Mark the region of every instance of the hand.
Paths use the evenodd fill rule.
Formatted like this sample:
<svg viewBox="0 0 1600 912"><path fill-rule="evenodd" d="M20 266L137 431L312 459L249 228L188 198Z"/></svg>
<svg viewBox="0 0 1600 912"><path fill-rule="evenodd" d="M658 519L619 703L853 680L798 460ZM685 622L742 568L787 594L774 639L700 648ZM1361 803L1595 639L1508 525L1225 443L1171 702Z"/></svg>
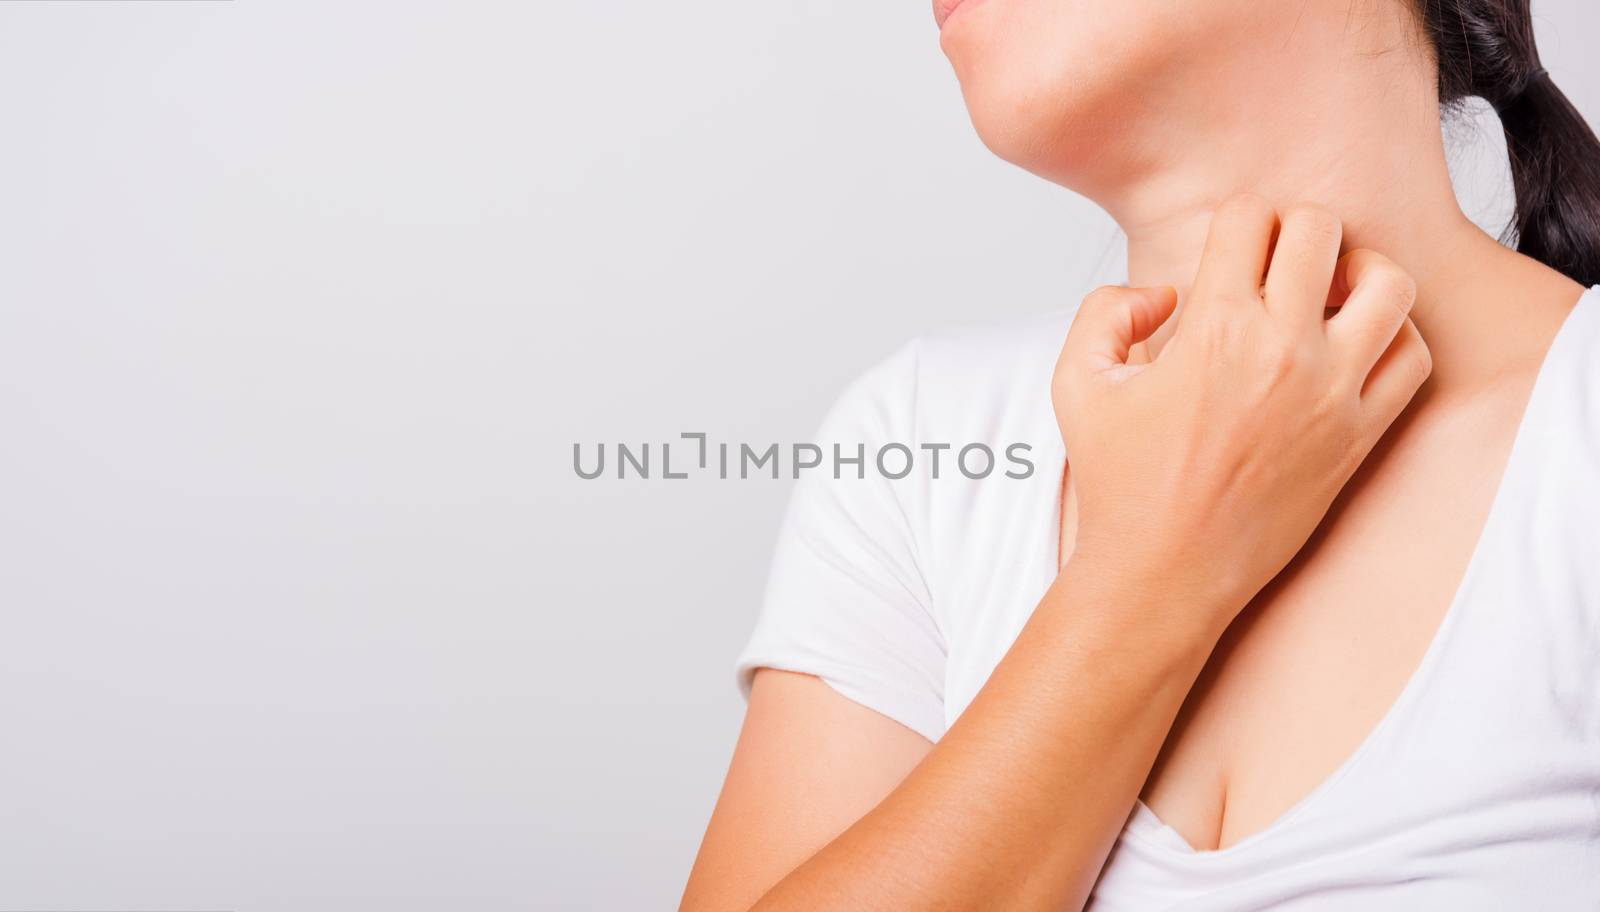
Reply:
<svg viewBox="0 0 1600 912"><path fill-rule="evenodd" d="M1317 207L1293 206L1281 219L1264 200L1247 196L1228 200L1213 217L1196 282L1171 339L1152 361L1130 354L1174 313L1175 290L1106 287L1087 297L1071 329L1054 373L1053 400L1068 455L1079 514L1074 560L1083 554L1128 571L1121 579L1169 586L1187 602L1217 606L1224 626L1301 549L1335 497L1432 370L1428 350L1408 315L1415 296L1415 283L1399 267L1373 251L1355 250L1340 259L1341 225L1334 215Z"/></svg>

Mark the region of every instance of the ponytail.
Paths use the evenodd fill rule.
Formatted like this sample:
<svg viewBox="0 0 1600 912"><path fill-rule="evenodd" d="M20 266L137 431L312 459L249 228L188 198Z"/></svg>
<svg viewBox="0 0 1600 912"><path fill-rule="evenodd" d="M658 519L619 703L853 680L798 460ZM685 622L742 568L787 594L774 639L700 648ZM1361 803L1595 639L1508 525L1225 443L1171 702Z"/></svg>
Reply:
<svg viewBox="0 0 1600 912"><path fill-rule="evenodd" d="M1418 0L1437 60L1440 102L1450 104L1471 96L1483 97L1496 109L1504 129L1516 200L1515 216L1506 233L1519 250L1587 286L1600 284L1600 139L1542 67L1535 43L1529 0Z"/></svg>

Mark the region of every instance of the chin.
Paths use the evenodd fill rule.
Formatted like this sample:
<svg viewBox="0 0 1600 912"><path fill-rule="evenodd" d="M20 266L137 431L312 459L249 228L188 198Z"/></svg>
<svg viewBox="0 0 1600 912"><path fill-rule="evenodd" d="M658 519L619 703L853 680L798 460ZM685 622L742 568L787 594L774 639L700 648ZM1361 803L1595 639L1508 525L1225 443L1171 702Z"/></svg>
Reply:
<svg viewBox="0 0 1600 912"><path fill-rule="evenodd" d="M962 94L974 129L985 146L999 158L1049 180L1070 184L1072 174L1092 165L1093 145L1084 141L1082 125L1092 117L1083 107L1081 96L1023 78L1014 73L986 73L962 81Z"/></svg>
<svg viewBox="0 0 1600 912"><path fill-rule="evenodd" d="M939 42L959 81L970 118L981 140L999 158L1077 191L1109 179L1133 157L1142 127L1183 82L1183 67L1194 62L1196 17L1175 16L1170 9L1152 9L1150 0L1109 3L1078 0L967 0L944 22Z"/></svg>

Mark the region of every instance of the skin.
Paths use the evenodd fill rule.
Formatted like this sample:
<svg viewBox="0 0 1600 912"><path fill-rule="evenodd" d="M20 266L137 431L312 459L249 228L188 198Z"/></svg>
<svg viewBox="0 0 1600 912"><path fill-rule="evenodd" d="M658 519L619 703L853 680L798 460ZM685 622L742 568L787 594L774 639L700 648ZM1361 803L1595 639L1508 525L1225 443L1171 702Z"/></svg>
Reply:
<svg viewBox="0 0 1600 912"><path fill-rule="evenodd" d="M1053 400L1074 461L1063 482L1062 572L984 688L937 746L805 675L759 671L733 762L682 902L685 909L1072 908L1082 906L1127 814L1139 798L1198 850L1223 848L1264 829L1331 774L1383 717L1418 664L1452 599L1481 530L1542 357L1582 288L1480 232L1459 210L1446 171L1432 60L1407 6L1397 0L1194 0L1177 13L1157 0L968 0L951 11L940 1L941 38L980 137L1001 158L1094 199L1126 230L1132 290L1102 290L1085 302L1058 364ZM1345 305L1324 323L1323 304Z"/></svg>

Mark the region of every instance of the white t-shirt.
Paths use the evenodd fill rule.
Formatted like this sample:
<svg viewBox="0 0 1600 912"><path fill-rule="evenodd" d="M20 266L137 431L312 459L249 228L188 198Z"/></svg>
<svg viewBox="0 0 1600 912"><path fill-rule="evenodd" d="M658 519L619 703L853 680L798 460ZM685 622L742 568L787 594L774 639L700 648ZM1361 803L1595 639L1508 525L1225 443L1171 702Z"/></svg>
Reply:
<svg viewBox="0 0 1600 912"><path fill-rule="evenodd" d="M1267 829L1221 851L1196 851L1141 803L1136 805L1099 879L1090 907L1097 910L1600 910L1600 290L1591 290L1566 319L1543 364L1486 523L1458 591L1420 665L1383 719L1336 772ZM1071 312L998 327L918 339L863 376L840 398L816 440L829 457L799 480L780 537L761 618L737 668L745 691L756 667L813 673L847 697L936 740L975 697L1057 574L1060 480L1065 456L1047 391ZM986 444L997 463L986 478L970 479L955 463L962 446ZM843 463L834 479L832 443L848 457L864 444L864 464ZM964 464L973 475L983 473L984 453L974 449ZM907 455L914 457L911 473L896 481Z"/></svg>

